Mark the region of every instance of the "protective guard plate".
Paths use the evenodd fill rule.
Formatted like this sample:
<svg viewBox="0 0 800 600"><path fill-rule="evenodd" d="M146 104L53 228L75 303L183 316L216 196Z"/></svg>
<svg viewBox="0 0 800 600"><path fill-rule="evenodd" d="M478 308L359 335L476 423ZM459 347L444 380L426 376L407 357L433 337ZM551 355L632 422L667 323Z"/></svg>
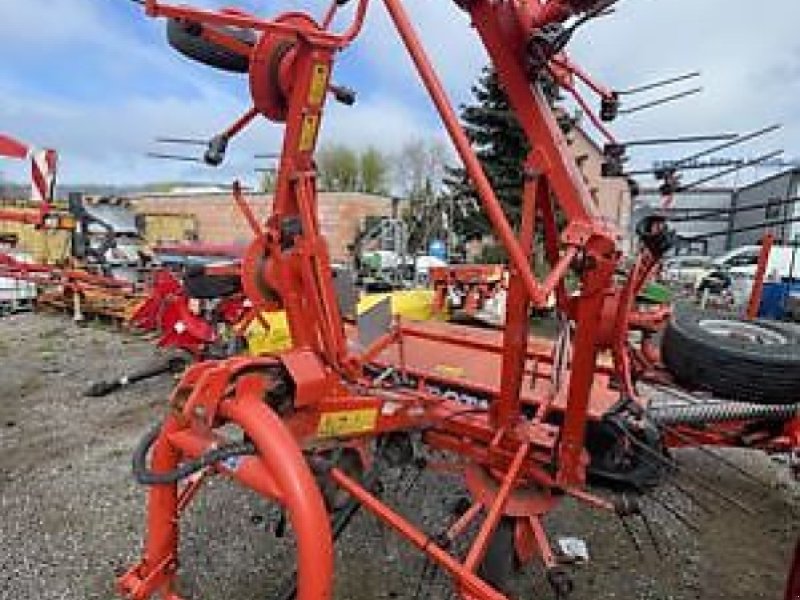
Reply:
<svg viewBox="0 0 800 600"><path fill-rule="evenodd" d="M388 296L357 317L357 322L359 341L364 348L368 347L376 340L384 335L389 331L392 324L391 301L391 297Z"/></svg>

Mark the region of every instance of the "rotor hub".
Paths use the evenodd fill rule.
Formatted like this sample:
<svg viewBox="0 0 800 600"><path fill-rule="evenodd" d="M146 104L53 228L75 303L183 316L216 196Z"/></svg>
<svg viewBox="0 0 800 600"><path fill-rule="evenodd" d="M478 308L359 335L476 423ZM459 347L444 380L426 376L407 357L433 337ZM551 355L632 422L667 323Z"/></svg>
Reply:
<svg viewBox="0 0 800 600"><path fill-rule="evenodd" d="M297 54L297 45L300 41L300 34L267 32L263 34L255 46L250 61L249 76L250 88L255 108L266 118L274 122L286 122L289 100L295 80L295 66ZM274 22L289 26L299 32L306 31L310 33L320 31L319 25L307 14L296 12L287 12L276 18Z"/></svg>

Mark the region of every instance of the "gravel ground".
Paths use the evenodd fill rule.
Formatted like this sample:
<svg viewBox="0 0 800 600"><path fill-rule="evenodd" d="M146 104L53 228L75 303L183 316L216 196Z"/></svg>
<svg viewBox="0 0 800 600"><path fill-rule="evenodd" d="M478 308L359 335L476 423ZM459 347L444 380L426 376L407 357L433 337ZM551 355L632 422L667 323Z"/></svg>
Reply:
<svg viewBox="0 0 800 600"><path fill-rule="evenodd" d="M165 377L102 399L84 398L81 393L89 383L150 362L154 353L150 342L94 325L78 329L64 317L27 314L0 320L0 599L112 599L114 576L135 560L141 547L144 495L130 475L130 453L139 436L161 415L173 381ZM683 451L677 454L687 473L695 473L753 509L748 515L681 478L677 482L696 498L667 483L656 495L699 525L699 533L690 531L653 500L645 503L662 556L656 553L640 521L636 527L643 549L639 554L616 518L579 507L567 500L548 518L547 527L553 537L578 536L588 541L591 563L577 568L574 599L685 600L703 599L748 600L780 598L791 549L799 531L798 487L790 480L786 468L759 454L731 450L725 454L765 482L758 486L696 451ZM182 541L184 595L196 599L267 600L273 596L290 566L290 536L277 540L272 531L274 514L257 498L222 480L212 482L186 515ZM341 600L447 598L451 596L441 573L423 578L424 560L367 515L359 515L343 537L338 552L336 597ZM425 473L419 478L406 471L387 483L386 501L434 534L461 493L457 481ZM519 574L513 590L520 599L552 597L540 572L533 568Z"/></svg>

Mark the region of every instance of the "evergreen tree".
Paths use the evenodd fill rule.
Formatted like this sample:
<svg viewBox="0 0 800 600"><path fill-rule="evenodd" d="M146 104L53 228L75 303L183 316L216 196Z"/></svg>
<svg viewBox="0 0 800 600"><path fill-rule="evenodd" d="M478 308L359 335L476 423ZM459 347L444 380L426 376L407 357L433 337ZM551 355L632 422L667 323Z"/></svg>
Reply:
<svg viewBox="0 0 800 600"><path fill-rule="evenodd" d="M472 90L476 103L461 107L462 125L512 226L516 227L520 224L523 184L523 164L530 150L530 146L493 69L486 66ZM455 230L459 236L468 239L491 232L492 228L482 210L479 198L465 170L461 168L448 168L444 182L446 198L460 208L455 213ZM536 82L552 107L559 99L558 87L548 75L541 73Z"/></svg>
<svg viewBox="0 0 800 600"><path fill-rule="evenodd" d="M515 226L519 223L521 210L523 179L522 165L529 151L529 145L494 71L490 67L486 67L471 90L476 103L462 106L460 114L463 126L510 222ZM460 208L455 213L455 229L460 236L471 238L492 231L486 216L480 208L480 201L464 168L447 168L445 195Z"/></svg>

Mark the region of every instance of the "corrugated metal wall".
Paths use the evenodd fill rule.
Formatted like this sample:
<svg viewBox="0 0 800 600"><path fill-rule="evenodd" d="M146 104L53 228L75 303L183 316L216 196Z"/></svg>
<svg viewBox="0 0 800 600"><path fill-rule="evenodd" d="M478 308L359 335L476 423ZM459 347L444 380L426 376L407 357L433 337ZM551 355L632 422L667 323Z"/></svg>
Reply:
<svg viewBox="0 0 800 600"><path fill-rule="evenodd" d="M681 252L687 254L707 254L712 256L721 254L727 250L726 241L729 219L729 212L723 212L731 207L733 191L730 187L696 189L676 194L673 199L669 215L679 219L702 216L702 219L674 221L671 225L681 238L691 238L721 231L722 235L704 238L704 242L698 241L690 247L684 247ZM654 189L645 189L636 200L636 206L630 227L635 228L639 220L644 216L661 207L663 200L659 191ZM717 214L709 215L715 210L722 211Z"/></svg>
<svg viewBox="0 0 800 600"><path fill-rule="evenodd" d="M735 204L737 209L748 206L766 204L772 201L776 204L769 208L763 207L747 211L738 210L731 223L735 229L764 225L755 229L731 234L731 248L743 245L757 244L765 232L770 231L780 240L789 243L798 231L798 224L784 224L769 226L768 223L792 218L796 214L797 204L783 203L787 200L798 197L798 186L800 182L800 171L789 171L766 179L741 189L736 193Z"/></svg>

